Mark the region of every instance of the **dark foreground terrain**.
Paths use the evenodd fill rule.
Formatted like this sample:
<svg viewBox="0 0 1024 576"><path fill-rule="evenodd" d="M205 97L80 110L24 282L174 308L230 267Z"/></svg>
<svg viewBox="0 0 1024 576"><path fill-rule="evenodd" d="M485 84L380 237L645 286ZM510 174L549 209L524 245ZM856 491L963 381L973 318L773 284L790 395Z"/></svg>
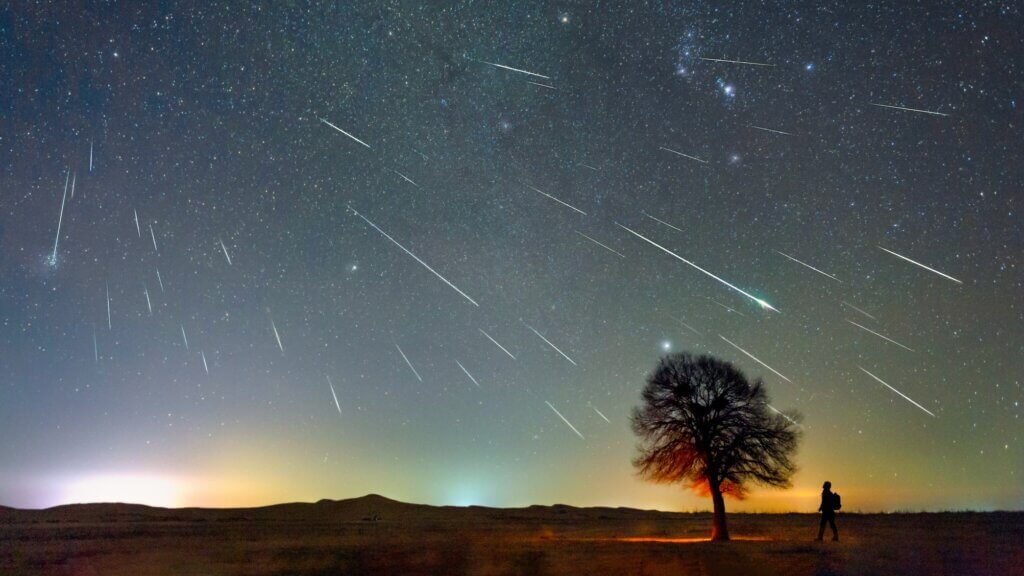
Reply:
<svg viewBox="0 0 1024 576"><path fill-rule="evenodd" d="M356 499L247 509L165 509L119 504L74 505L42 510L0 509L0 575L176 575L507 574L618 574L641 575L728 574L747 575L916 574L997 575L1024 574L1024 513L841 514L842 543L815 543L817 517L804 514L730 516L730 529L736 542L707 543L710 516L607 508L540 507L509 509L438 507L405 504L374 495Z"/></svg>

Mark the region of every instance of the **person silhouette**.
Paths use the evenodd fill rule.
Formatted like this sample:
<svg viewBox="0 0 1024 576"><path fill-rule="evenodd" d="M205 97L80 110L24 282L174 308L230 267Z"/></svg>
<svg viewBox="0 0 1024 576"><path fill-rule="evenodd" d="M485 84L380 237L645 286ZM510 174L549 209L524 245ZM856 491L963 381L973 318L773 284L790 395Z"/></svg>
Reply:
<svg viewBox="0 0 1024 576"><path fill-rule="evenodd" d="M826 527L826 523L830 524L833 535L832 541L839 541L839 536L835 521L836 502L839 496L831 492L831 481L826 481L823 485L821 503L818 510L821 512L819 531L816 541L821 541Z"/></svg>

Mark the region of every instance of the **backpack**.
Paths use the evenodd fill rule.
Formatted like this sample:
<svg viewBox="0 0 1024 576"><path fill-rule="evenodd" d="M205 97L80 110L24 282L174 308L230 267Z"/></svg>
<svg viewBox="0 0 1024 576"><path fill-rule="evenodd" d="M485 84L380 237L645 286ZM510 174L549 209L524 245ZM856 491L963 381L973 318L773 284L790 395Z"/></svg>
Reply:
<svg viewBox="0 0 1024 576"><path fill-rule="evenodd" d="M842 506L841 501L841 496L837 493L832 493L832 506L833 510L840 510Z"/></svg>

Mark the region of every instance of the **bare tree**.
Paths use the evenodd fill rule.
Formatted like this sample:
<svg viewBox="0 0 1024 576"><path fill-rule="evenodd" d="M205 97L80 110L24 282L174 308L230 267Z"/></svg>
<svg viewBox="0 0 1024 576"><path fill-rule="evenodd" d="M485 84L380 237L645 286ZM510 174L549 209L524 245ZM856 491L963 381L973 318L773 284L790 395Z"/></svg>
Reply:
<svg viewBox="0 0 1024 576"><path fill-rule="evenodd" d="M742 499L751 483L774 487L788 487L796 467L792 458L799 440L798 413L777 413L770 409L762 380L748 381L744 374L730 363L705 355L679 353L663 357L648 378L642 394L643 405L634 408L631 420L633 431L640 438L639 453L633 462L641 477L659 483L679 483L711 496L713 503L712 540L729 540L725 513L724 494Z"/></svg>

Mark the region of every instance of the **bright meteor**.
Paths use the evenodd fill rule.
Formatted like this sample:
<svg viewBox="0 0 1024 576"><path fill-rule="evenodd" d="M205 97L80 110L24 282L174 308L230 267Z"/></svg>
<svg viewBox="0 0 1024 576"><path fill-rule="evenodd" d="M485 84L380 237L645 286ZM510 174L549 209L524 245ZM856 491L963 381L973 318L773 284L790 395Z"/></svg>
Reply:
<svg viewBox="0 0 1024 576"><path fill-rule="evenodd" d="M718 335L721 339L735 348L756 362L769 370L787 382L792 383L790 379L756 357L728 339L721 335Z"/></svg>
<svg viewBox="0 0 1024 576"><path fill-rule="evenodd" d="M545 400L545 402L562 420L567 426L571 428L573 432L581 438L585 440L584 436L549 402Z"/></svg>
<svg viewBox="0 0 1024 576"><path fill-rule="evenodd" d="M963 282L955 278L928 266L880 246L877 247L882 250L897 257L938 275L945 278L960 284L963 284Z"/></svg>
<svg viewBox="0 0 1024 576"><path fill-rule="evenodd" d="M615 223L620 227L639 238L688 265L757 303L760 307L779 313L781 312L764 300L756 297L708 271L685 259L664 247L623 225Z"/></svg>
<svg viewBox="0 0 1024 576"><path fill-rule="evenodd" d="M870 372L862 367L858 366L859 369L903 398L928 414L933 417L937 417L936 415L928 410L918 403Z"/></svg>

